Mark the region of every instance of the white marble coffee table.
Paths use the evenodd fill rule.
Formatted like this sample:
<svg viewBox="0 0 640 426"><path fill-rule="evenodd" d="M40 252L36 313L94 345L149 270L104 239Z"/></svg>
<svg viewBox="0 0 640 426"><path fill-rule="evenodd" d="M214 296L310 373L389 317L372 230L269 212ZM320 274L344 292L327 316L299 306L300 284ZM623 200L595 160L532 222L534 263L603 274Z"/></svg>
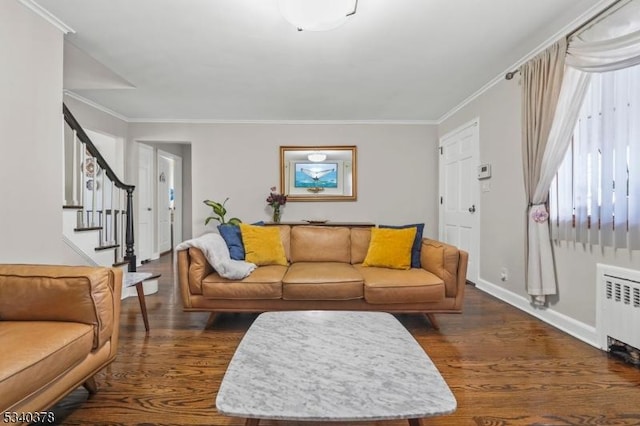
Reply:
<svg viewBox="0 0 640 426"><path fill-rule="evenodd" d="M456 408L456 400L440 373L416 341L395 317L387 313L371 312L297 311L293 312L273 312L261 314L249 329L235 352L223 380L216 399L216 407L222 415L247 418L246 425L257 425L260 419L303 421L369 421L399 419L409 419L410 425L420 425L420 418L452 413Z"/></svg>

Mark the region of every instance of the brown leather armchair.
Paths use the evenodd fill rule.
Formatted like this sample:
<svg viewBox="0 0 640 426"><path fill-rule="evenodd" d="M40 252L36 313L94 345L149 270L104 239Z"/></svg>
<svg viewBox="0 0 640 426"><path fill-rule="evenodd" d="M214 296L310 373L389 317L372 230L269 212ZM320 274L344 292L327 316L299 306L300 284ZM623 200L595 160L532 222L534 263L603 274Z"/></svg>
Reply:
<svg viewBox="0 0 640 426"><path fill-rule="evenodd" d="M0 265L0 345L3 353L0 357L0 407L4 413L42 411L50 407L80 385L84 385L92 393L97 391L94 375L115 359L117 349L122 281L122 270L109 268L76 266L20 265Z"/></svg>

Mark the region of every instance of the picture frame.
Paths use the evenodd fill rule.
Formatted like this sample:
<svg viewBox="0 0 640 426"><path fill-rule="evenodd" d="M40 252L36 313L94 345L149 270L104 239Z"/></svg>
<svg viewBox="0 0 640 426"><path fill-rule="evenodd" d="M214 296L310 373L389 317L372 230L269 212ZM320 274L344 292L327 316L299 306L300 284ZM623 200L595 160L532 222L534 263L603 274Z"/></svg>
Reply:
<svg viewBox="0 0 640 426"><path fill-rule="evenodd" d="M357 146L280 146L280 184L281 192L287 195L288 201L357 201Z"/></svg>

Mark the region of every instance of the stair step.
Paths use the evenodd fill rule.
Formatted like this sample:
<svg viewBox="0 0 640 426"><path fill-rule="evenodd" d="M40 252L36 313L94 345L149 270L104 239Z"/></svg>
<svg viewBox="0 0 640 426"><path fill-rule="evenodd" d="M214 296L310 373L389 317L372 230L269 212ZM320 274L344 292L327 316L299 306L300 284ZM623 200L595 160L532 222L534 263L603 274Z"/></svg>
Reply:
<svg viewBox="0 0 640 426"><path fill-rule="evenodd" d="M81 232L87 231L102 230L102 227L98 226L96 227L90 227L74 228L74 231Z"/></svg>
<svg viewBox="0 0 640 426"><path fill-rule="evenodd" d="M83 209L83 206L79 205L63 205L62 209L68 209L79 210Z"/></svg>
<svg viewBox="0 0 640 426"><path fill-rule="evenodd" d="M117 244L115 244L113 245L99 246L95 248L95 251L109 250L110 249L117 248L120 246Z"/></svg>
<svg viewBox="0 0 640 426"><path fill-rule="evenodd" d="M129 264L129 262L127 261L118 261L120 262L116 262L111 266L116 267L118 267L123 266Z"/></svg>

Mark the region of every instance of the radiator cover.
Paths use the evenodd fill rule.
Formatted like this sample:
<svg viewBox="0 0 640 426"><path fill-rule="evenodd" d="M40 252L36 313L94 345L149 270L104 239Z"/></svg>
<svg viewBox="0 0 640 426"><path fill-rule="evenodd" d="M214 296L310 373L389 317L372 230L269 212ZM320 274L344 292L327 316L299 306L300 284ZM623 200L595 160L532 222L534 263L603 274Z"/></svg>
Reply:
<svg viewBox="0 0 640 426"><path fill-rule="evenodd" d="M608 337L612 338L635 348L640 348L640 271L622 268L609 265L597 264L596 328L598 335L600 348L608 351Z"/></svg>

